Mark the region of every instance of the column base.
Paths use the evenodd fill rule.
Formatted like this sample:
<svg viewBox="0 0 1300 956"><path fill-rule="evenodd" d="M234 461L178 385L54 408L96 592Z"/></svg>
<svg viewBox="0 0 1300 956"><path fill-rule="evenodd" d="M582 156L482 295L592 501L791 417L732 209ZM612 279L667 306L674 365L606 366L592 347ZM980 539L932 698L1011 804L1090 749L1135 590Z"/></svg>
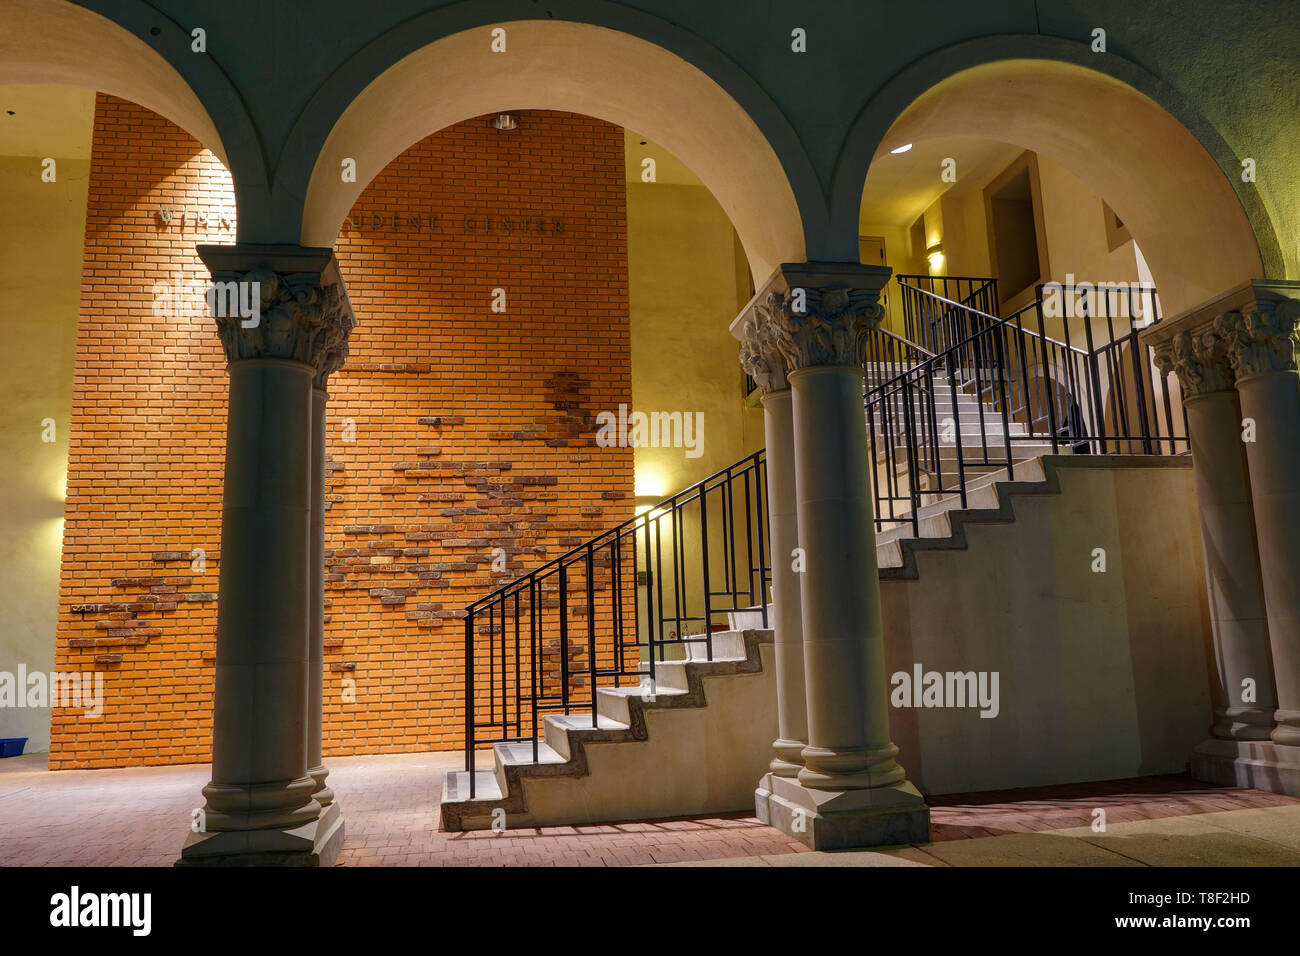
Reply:
<svg viewBox="0 0 1300 956"><path fill-rule="evenodd" d="M762 776L755 791L755 815L763 824L773 825L771 814L772 782L773 773L767 773Z"/></svg>
<svg viewBox="0 0 1300 956"><path fill-rule="evenodd" d="M343 844L345 828L338 803L327 806L318 819L291 830L269 829L192 833L186 838L180 859L173 865L180 867L268 866L277 867L321 867L334 865Z"/></svg>
<svg viewBox="0 0 1300 956"><path fill-rule="evenodd" d="M1268 741L1230 741L1210 738L1194 748L1190 762L1191 775L1197 780L1229 786L1244 787L1300 796L1300 747L1287 746Z"/></svg>
<svg viewBox="0 0 1300 956"><path fill-rule="evenodd" d="M806 742L778 739L773 744L776 755L769 764L769 769L774 775L789 777L795 777L804 766L801 754Z"/></svg>
<svg viewBox="0 0 1300 956"><path fill-rule="evenodd" d="M312 796L321 805L322 809L329 807L333 803L335 795L333 790L326 785L325 781L330 772L322 765L308 770L308 774L316 784Z"/></svg>
<svg viewBox="0 0 1300 956"><path fill-rule="evenodd" d="M815 850L830 850L931 842L929 809L919 791L908 781L884 787L838 791L817 790L805 787L796 780L769 774L764 776L756 793L756 812L761 820Z"/></svg>

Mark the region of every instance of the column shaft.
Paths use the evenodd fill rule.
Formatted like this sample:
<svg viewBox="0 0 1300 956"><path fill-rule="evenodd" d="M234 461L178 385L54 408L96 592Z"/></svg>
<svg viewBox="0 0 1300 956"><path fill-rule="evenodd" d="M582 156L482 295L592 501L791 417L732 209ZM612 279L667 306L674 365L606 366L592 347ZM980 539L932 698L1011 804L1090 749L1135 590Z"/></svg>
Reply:
<svg viewBox="0 0 1300 956"><path fill-rule="evenodd" d="M800 578L809 741L802 754L806 765L797 776L809 788L840 790L886 786L903 781L905 773L895 760L897 748L890 742L879 589L867 450L862 413L863 373L857 367L815 366L790 373L793 401L799 545L807 554L808 566Z"/></svg>
<svg viewBox="0 0 1300 956"><path fill-rule="evenodd" d="M311 796L316 784L307 773L306 732L309 614L311 389L314 370L304 363L275 359L253 359L231 363L222 532L213 731L212 782L203 790L207 799L206 822L209 831L296 827L318 818L321 807Z"/></svg>
<svg viewBox="0 0 1300 956"><path fill-rule="evenodd" d="M800 580L792 565L792 554L799 544L791 391L787 388L765 393L762 399L765 424L767 481L774 615L778 726L779 737L773 744L776 755L770 765L771 772L783 776L795 776L803 766L802 751L807 743L807 702L805 688Z"/></svg>
<svg viewBox="0 0 1300 956"><path fill-rule="evenodd" d="M1226 740L1269 740L1276 705L1259 562L1257 554L1245 453L1240 440L1241 415L1235 390L1227 389L1184 397L1196 486L1219 687L1211 735ZM1253 688L1253 700L1249 699L1248 688Z"/></svg>
<svg viewBox="0 0 1300 956"><path fill-rule="evenodd" d="M325 428L328 393L322 388L312 388L312 413L310 557L310 627L307 720L307 760L308 772L315 782L314 796L324 809L333 802L334 792L325 783L328 773L322 758L322 741L324 593L325 455Z"/></svg>
<svg viewBox="0 0 1300 956"><path fill-rule="evenodd" d="M1300 585L1300 465L1300 381L1294 371L1284 369L1237 379L1242 415L1255 423L1255 441L1246 443L1250 480L1277 697L1276 726L1271 737L1276 744L1300 747Z"/></svg>

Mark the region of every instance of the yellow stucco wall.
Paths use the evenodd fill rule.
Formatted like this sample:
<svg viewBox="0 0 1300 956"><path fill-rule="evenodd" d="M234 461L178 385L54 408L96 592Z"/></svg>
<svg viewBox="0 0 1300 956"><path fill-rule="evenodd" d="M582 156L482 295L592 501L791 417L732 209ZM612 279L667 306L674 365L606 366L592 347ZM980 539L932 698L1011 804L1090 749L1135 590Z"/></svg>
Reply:
<svg viewBox="0 0 1300 956"><path fill-rule="evenodd" d="M0 579L0 670L15 672L21 662L31 672L53 670L74 359L89 165L87 160L56 157L56 181L42 182L40 156L0 156L0 207L5 213L5 228L0 231L0 323L6 343L0 355L0 468L0 563L7 571ZM0 737L28 736L28 752L48 750L49 708L0 709ZM54 442L42 441L45 419L53 419Z"/></svg>
<svg viewBox="0 0 1300 956"><path fill-rule="evenodd" d="M628 184L629 282L631 329L633 406L638 411L703 412L703 439L698 457L688 458L682 448L637 448L635 453L636 495L664 497L714 473L764 445L761 409L745 407L737 343L728 332L729 324L748 299L749 287L739 285L743 271L737 269L734 232L726 215L705 187L661 182Z"/></svg>

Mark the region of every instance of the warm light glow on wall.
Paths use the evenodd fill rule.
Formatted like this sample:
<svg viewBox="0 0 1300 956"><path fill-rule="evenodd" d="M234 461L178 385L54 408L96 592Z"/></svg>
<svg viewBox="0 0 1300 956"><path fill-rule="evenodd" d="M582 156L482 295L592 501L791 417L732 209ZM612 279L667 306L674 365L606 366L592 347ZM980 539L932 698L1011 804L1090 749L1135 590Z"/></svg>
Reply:
<svg viewBox="0 0 1300 956"><path fill-rule="evenodd" d="M927 248L926 254L931 274L942 267L944 262L944 253L942 243L935 243Z"/></svg>

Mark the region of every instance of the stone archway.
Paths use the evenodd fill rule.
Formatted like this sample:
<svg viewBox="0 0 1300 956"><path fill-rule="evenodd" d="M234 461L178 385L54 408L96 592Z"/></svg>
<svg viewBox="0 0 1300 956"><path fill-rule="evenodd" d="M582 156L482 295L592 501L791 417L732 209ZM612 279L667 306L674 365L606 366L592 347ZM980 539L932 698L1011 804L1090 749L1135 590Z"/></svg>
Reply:
<svg viewBox="0 0 1300 956"><path fill-rule="evenodd" d="M1272 223L1258 195L1234 182L1239 161L1208 123L1194 122L1195 131L1154 97L1175 99L1154 77L1109 53L1106 59L1112 76L1078 62L1089 55L1085 45L1042 38L1000 37L958 45L946 58L937 53L912 66L876 96L854 124L837 168L833 227L836 235L855 229L861 187L871 161L902 143L945 137L991 138L1031 150L1059 163L1103 197L1128 226L1149 263L1168 314L1175 314L1247 279L1284 272L1283 256Z"/></svg>
<svg viewBox="0 0 1300 956"><path fill-rule="evenodd" d="M237 195L265 188L267 169L243 101L211 58L198 56L189 58L183 75L156 48L189 49L191 39L188 31L139 0L113 0L102 15L65 0L8 0L0 9L0 85L61 85L93 90L136 103L175 123L209 149L232 173ZM257 203L240 202L241 212Z"/></svg>
<svg viewBox="0 0 1300 956"><path fill-rule="evenodd" d="M762 281L782 262L804 259L804 210L822 206L802 151L791 137L781 137L782 155L744 107L706 73L665 49L629 34L584 23L545 21L504 23L508 53L493 53L491 27L484 26L451 35L412 52L369 81L338 116L308 116L295 132L295 141L317 134L323 140L309 170L301 233L303 245L331 245L355 199L373 177L406 148L438 128L501 109L552 109L581 113L641 132L668 149L705 183L734 224L747 253L756 284ZM356 182L341 182L341 163L355 160ZM323 120L329 123L327 131L309 129Z"/></svg>

